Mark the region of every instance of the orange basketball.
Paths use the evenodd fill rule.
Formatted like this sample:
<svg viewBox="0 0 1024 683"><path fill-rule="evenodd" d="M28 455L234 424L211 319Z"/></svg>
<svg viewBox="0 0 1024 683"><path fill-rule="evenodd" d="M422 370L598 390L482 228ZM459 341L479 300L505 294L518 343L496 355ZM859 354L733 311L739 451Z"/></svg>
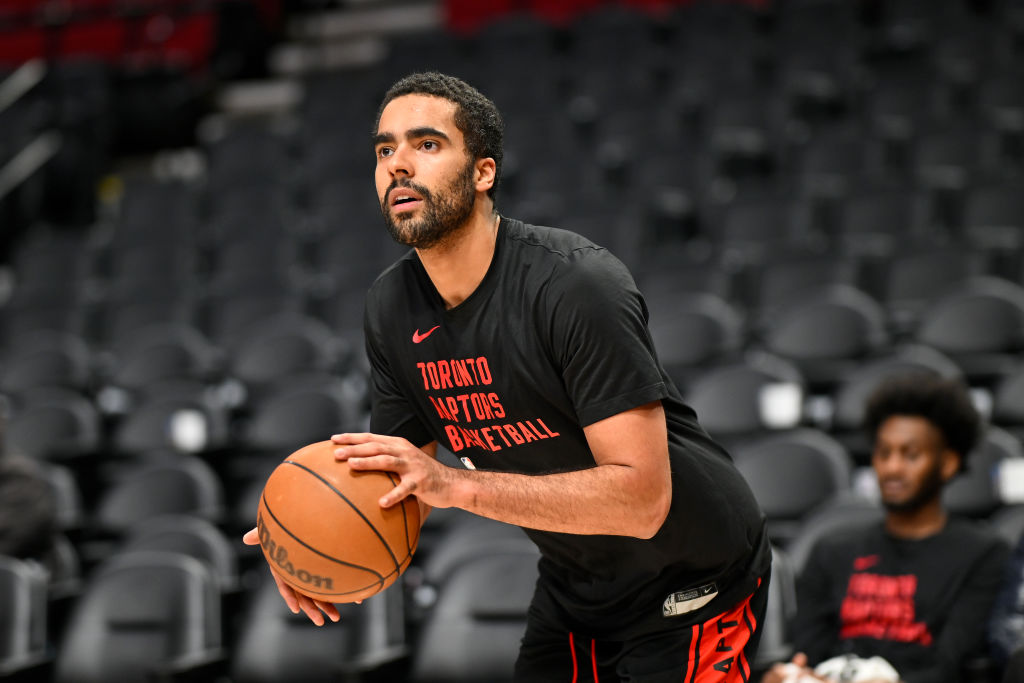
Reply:
<svg viewBox="0 0 1024 683"><path fill-rule="evenodd" d="M386 510L379 505L379 498L399 483L397 474L377 471L352 471L347 462L335 461L333 442L324 441L305 446L289 456L272 472L265 485L259 504L257 523L260 545L269 563L286 582L302 593L328 602L341 603L364 599L391 585L408 567L418 542L420 526L418 502L413 496Z"/></svg>

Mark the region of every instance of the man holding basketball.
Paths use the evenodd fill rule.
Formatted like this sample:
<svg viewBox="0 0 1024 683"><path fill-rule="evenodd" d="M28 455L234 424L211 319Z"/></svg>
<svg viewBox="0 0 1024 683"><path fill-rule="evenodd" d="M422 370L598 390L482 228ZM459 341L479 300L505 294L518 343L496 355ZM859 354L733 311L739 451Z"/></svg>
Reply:
<svg viewBox="0 0 1024 683"><path fill-rule="evenodd" d="M727 454L707 436L658 362L647 327L647 308L627 269L606 250L571 232L529 225L498 214L493 204L502 164L502 120L493 103L464 82L443 74L415 74L396 83L384 97L373 138L378 196L389 233L412 250L381 275L367 294L365 336L371 367L372 433L334 435L338 458L354 468L398 473L401 482L379 502L389 507L414 494L423 507L455 507L524 528L541 550L540 574L515 672L516 681L569 683L585 672L597 681L747 681L766 605L771 553L761 511ZM335 607L294 592L278 581L292 611L302 609L317 623L338 618ZM439 442L460 458L466 469L450 468L434 459Z"/></svg>

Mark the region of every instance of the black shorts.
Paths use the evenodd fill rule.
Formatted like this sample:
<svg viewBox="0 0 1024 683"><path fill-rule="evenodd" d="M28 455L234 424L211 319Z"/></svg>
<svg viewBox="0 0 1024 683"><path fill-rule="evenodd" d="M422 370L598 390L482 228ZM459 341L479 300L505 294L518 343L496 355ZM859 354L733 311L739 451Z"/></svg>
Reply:
<svg viewBox="0 0 1024 683"><path fill-rule="evenodd" d="M729 683L748 681L751 674L750 661L756 653L760 635L760 628L767 606L769 576L762 577L755 592L732 608L704 622L685 627L675 627L626 641L596 640L582 633L567 630L545 613L540 592L532 605L513 680L518 683Z"/></svg>

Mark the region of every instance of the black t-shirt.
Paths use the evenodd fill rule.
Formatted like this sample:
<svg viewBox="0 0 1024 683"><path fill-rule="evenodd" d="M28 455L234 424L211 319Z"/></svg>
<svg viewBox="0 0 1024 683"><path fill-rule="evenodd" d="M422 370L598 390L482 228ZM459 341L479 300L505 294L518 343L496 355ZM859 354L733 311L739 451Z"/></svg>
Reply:
<svg viewBox="0 0 1024 683"><path fill-rule="evenodd" d="M888 534L880 521L818 541L798 581L798 614L794 646L807 654L812 666L832 656L849 653L864 657L881 656L891 663L907 683L960 681L967 656L983 653L988 615L1003 578L1008 556L1007 545L992 532L961 519L950 519L941 532L920 540L899 539Z"/></svg>
<svg viewBox="0 0 1024 683"><path fill-rule="evenodd" d="M579 535L525 530L542 550L541 573L572 615L597 630L639 629L663 620L662 606L670 595L714 586L720 594L706 606L671 620L679 625L717 614L751 592L771 561L762 515L750 490L726 453L705 434L658 362L648 329L646 306L625 266L606 250L573 233L501 219L493 259L483 281L465 301L448 311L413 250L381 275L367 294L365 333L372 374L372 431L405 437L418 446L437 440L472 468L532 474L577 470L596 466L583 427L637 406L660 399L667 415L673 491L671 511L661 530L651 540L609 535Z"/></svg>

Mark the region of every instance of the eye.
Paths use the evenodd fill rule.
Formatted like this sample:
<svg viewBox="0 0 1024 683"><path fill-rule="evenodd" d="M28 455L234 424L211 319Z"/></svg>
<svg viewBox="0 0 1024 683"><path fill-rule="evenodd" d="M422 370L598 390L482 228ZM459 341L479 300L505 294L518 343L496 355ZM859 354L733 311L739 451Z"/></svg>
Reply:
<svg viewBox="0 0 1024 683"><path fill-rule="evenodd" d="M438 145L435 141L429 140L425 140L422 145L423 149L428 150L428 151L438 149Z"/></svg>
<svg viewBox="0 0 1024 683"><path fill-rule="evenodd" d="M377 152L378 157L383 158L389 157L393 153L393 149L389 147L381 147Z"/></svg>

